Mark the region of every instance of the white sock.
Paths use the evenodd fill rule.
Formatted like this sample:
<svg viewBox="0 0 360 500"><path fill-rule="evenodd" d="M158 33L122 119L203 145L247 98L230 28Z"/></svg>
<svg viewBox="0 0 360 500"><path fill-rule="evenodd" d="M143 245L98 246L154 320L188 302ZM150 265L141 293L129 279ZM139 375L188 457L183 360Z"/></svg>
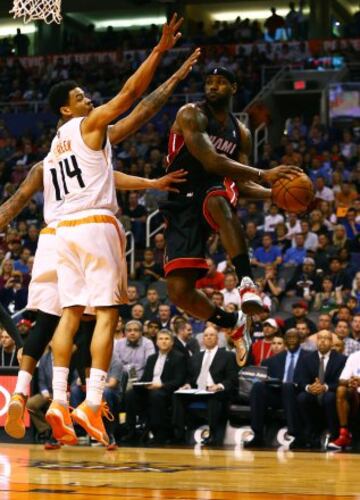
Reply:
<svg viewBox="0 0 360 500"><path fill-rule="evenodd" d="M33 377L31 374L24 370L19 370L15 389L14 393L20 393L26 396L30 395L29 394L29 387Z"/></svg>
<svg viewBox="0 0 360 500"><path fill-rule="evenodd" d="M67 395L66 395L68 376L69 372L69 368L65 367L53 367L53 399L59 401L67 403Z"/></svg>
<svg viewBox="0 0 360 500"><path fill-rule="evenodd" d="M98 406L101 404L103 392L104 390L107 376L107 372L95 368L91 368L90 372L90 376L87 391L86 400L93 405Z"/></svg>

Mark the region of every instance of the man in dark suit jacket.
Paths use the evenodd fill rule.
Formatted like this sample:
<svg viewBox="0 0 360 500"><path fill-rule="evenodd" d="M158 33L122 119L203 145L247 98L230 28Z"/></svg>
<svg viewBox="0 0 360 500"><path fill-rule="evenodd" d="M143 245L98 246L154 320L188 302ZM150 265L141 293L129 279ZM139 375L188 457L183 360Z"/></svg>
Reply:
<svg viewBox="0 0 360 500"><path fill-rule="evenodd" d="M267 408L284 409L289 434L296 438L290 446L293 450L304 446L302 436L301 423L298 416L297 397L298 385L300 382L301 366L307 354L300 348L300 336L296 329L289 329L285 335L285 343L287 350L267 359L262 362L262 366L268 366L268 376L278 380L278 383L264 382L260 381L253 384L250 395L251 419L251 426L254 433L254 437L252 441L243 445L246 447L264 447L264 439L263 434L265 417Z"/></svg>
<svg viewBox="0 0 360 500"><path fill-rule="evenodd" d="M178 351L183 354L187 361L192 356L200 351L200 347L196 339L192 339L192 325L183 318L178 318L174 323L175 338L174 339L174 349Z"/></svg>
<svg viewBox="0 0 360 500"><path fill-rule="evenodd" d="M128 434L124 436L124 440L131 440L135 438L136 415L145 414L149 427L154 436L154 442L162 443L171 437L171 422L169 409L171 405L171 398L174 391L176 390L184 383L186 375L186 363L184 357L178 352L173 349L173 337L171 331L162 329L157 333L157 342L158 352L149 356L146 362L143 374L139 382L149 382L149 384L144 386L135 386L131 390L126 393L126 422L128 430Z"/></svg>
<svg viewBox="0 0 360 500"><path fill-rule="evenodd" d="M301 391L298 395L298 402L301 415L305 424L306 437L309 444L315 447L319 447L320 443L320 433L323 428L323 413L325 413L326 423L332 438L336 438L338 434L338 423L336 407L336 391L338 384L340 375L346 363L346 357L332 350L332 333L327 330L323 330L317 333L317 351L311 352L304 361L301 367L301 380L300 385Z"/></svg>
<svg viewBox="0 0 360 500"><path fill-rule="evenodd" d="M238 369L236 363L234 354L218 348L218 333L215 327L210 326L204 330L203 339L205 350L190 357L188 361L188 367L187 382L182 389L186 389L197 388L211 393L211 395L181 394L174 394L174 408L173 421L175 429L175 435L179 441L183 441L185 436L186 418L185 420L186 410L190 404L199 401L206 402L207 406L207 418L210 429L210 437L202 444L220 444L222 437L222 430L220 424L222 420L226 423L227 405L231 395L236 391L238 379Z"/></svg>

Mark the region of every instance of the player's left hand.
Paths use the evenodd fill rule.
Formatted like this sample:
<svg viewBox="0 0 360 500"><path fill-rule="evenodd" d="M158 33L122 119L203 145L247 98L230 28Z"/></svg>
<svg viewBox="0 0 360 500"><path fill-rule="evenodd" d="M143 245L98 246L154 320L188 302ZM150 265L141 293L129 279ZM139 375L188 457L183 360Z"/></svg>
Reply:
<svg viewBox="0 0 360 500"><path fill-rule="evenodd" d="M187 171L181 169L181 170L174 172L168 174L154 181L154 188L162 191L166 191L178 193L180 191L171 185L174 184L182 183L186 182Z"/></svg>
<svg viewBox="0 0 360 500"><path fill-rule="evenodd" d="M179 27L183 24L184 18L178 19L176 12L172 18L170 22L164 24L162 32L162 36L156 48L161 52L164 52L173 48L177 41L181 38L182 34L178 32Z"/></svg>

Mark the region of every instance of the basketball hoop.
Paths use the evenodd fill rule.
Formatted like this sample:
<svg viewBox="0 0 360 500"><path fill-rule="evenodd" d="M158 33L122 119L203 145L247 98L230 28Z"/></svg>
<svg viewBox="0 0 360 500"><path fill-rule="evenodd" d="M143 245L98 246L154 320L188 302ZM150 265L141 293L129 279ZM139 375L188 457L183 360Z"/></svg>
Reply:
<svg viewBox="0 0 360 500"><path fill-rule="evenodd" d="M48 24L55 22L59 25L62 19L61 12L61 0L13 0L13 8L10 12L14 18L23 18L24 23L28 23L32 21L41 20Z"/></svg>

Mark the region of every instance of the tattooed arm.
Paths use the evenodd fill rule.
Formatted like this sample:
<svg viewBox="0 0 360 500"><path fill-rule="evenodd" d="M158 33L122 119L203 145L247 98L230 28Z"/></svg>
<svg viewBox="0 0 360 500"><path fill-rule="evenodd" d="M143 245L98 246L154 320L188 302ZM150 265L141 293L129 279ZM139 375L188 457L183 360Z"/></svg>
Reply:
<svg viewBox="0 0 360 500"><path fill-rule="evenodd" d="M115 124L109 128L108 133L111 144L117 144L133 133L138 130L158 112L162 108L174 91L177 85L181 80L185 79L200 55L200 49L196 49L178 70L164 83L140 102L128 116L120 120Z"/></svg>
<svg viewBox="0 0 360 500"><path fill-rule="evenodd" d="M8 225L23 209L30 201L36 192L43 190L43 163L39 162L33 166L22 183L14 194L4 203L0 207L0 229L2 229Z"/></svg>
<svg viewBox="0 0 360 500"><path fill-rule="evenodd" d="M187 148L190 152L203 166L206 171L211 174L231 178L235 181L252 181L256 182L263 181L271 183L281 177L290 178L294 175L299 175L302 171L298 167L286 166L281 166L268 170L257 169L235 161L222 154L218 153L213 145L207 132L207 118L198 107L193 104L187 104L179 110L173 129L177 133L182 134Z"/></svg>

